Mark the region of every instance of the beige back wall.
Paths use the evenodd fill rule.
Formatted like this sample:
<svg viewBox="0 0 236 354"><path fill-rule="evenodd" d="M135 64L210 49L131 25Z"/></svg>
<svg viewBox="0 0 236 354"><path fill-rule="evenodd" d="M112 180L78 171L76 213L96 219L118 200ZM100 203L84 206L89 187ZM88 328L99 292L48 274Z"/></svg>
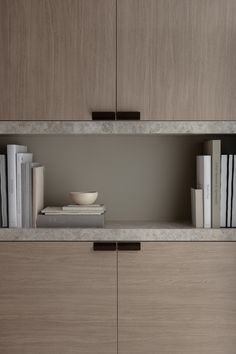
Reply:
<svg viewBox="0 0 236 354"><path fill-rule="evenodd" d="M1 137L1 144L11 143L24 144L28 145L28 150L34 152L34 160L45 165L46 169L45 182L45 199L46 205L64 205L69 203L68 192L73 191L97 190L99 194L99 202L107 205L107 220L142 220L175 221L190 219L190 195L189 191L195 180L195 156L201 149L203 138L199 137L141 136L18 136L16 137Z"/></svg>

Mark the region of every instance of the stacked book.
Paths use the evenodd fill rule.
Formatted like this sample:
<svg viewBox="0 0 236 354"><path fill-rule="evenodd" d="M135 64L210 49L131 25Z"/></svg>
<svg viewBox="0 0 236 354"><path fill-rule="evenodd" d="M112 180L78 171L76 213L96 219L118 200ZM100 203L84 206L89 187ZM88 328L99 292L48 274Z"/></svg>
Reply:
<svg viewBox="0 0 236 354"><path fill-rule="evenodd" d="M221 155L221 140L212 140L206 142L204 145L204 155L197 156L196 160L197 174L197 189L191 189L192 219L193 225L196 227L203 228L236 227L236 155Z"/></svg>
<svg viewBox="0 0 236 354"><path fill-rule="evenodd" d="M33 154L27 151L27 146L17 145L10 144L12 145L7 145L7 164L8 186L8 223L9 227L18 228L25 228L36 227L36 223L37 215L44 205L44 167L37 163L33 162Z"/></svg>
<svg viewBox="0 0 236 354"><path fill-rule="evenodd" d="M38 216L37 221L37 227L46 228L103 228L105 221L105 206L101 204L93 204L91 205L69 205L61 207L48 207L44 208Z"/></svg>

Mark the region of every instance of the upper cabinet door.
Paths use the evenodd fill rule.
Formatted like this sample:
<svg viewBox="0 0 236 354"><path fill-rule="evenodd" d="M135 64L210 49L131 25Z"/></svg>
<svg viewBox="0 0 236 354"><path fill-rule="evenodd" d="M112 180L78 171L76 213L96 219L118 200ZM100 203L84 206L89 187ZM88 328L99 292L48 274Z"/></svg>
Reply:
<svg viewBox="0 0 236 354"><path fill-rule="evenodd" d="M116 94L116 81L115 77L116 69L116 0L0 0L0 120L86 120L91 119L91 111L96 110L115 110Z"/></svg>
<svg viewBox="0 0 236 354"><path fill-rule="evenodd" d="M119 110L137 110L141 112L141 119L156 120L232 120L236 119L236 72L235 65L236 49L235 44L236 22L236 0L118 0L118 64L118 94L117 101Z"/></svg>

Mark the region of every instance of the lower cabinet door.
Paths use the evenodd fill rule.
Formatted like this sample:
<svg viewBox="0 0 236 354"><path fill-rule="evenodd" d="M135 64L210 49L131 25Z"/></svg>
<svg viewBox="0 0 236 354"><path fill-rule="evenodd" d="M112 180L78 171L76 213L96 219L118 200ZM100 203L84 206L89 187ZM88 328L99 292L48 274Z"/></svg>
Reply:
<svg viewBox="0 0 236 354"><path fill-rule="evenodd" d="M0 354L69 354L73 353L80 354L117 354L117 258L116 252L93 252L91 242L24 242L14 243L2 242L0 246Z"/></svg>
<svg viewBox="0 0 236 354"><path fill-rule="evenodd" d="M122 251L118 252L118 342L119 354L236 354L236 243L214 242L164 242L148 243L142 243L142 248L140 252Z"/></svg>

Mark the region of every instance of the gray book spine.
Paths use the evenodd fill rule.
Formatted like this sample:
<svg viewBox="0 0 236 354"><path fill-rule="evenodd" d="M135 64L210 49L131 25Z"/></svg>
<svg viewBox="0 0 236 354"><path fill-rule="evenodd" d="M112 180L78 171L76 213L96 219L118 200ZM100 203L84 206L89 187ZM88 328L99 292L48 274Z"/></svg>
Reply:
<svg viewBox="0 0 236 354"><path fill-rule="evenodd" d="M7 184L6 165L6 156L4 155L0 155L0 166L1 192L1 226L3 227L7 227L8 225L8 214L7 195Z"/></svg>
<svg viewBox="0 0 236 354"><path fill-rule="evenodd" d="M32 163L28 162L27 163L23 163L21 169L22 167L22 227L24 228L28 228L32 227L32 169L31 167Z"/></svg>
<svg viewBox="0 0 236 354"><path fill-rule="evenodd" d="M220 228L221 220L221 212L220 208L221 202L221 141L219 140L212 140L206 142L204 147L205 151L206 154L211 155L212 159L212 174L211 172L212 180L212 227L215 228Z"/></svg>
<svg viewBox="0 0 236 354"><path fill-rule="evenodd" d="M46 215L38 214L36 223L38 228L102 228L104 227L105 217L104 219L104 214L98 215Z"/></svg>

